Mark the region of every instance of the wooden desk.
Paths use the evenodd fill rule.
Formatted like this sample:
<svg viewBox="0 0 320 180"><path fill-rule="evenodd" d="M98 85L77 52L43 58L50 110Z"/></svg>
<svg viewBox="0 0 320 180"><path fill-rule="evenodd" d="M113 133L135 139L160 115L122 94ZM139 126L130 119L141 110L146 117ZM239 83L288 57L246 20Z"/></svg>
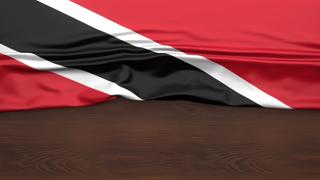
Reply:
<svg viewBox="0 0 320 180"><path fill-rule="evenodd" d="M258 180L263 179L274 180L283 179L320 180L320 111L293 111L244 107L229 107L209 105L180 101L134 102L120 99L113 102L89 107L4 113L0 113L0 180L132 180Z"/></svg>

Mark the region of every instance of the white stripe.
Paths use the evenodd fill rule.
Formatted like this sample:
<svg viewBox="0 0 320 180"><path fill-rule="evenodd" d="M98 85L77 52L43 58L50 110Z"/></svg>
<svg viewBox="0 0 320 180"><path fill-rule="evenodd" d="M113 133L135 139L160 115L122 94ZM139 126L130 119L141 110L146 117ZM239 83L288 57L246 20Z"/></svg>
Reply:
<svg viewBox="0 0 320 180"><path fill-rule="evenodd" d="M134 46L150 50L157 53L166 53L198 68L240 94L260 105L264 107L281 108L290 109L290 107L277 99L269 95L235 74L224 67L201 56L195 55L190 55L180 51L172 47L159 44L135 32L112 21L89 10L79 5L68 0L37 0L40 2L80 21L96 29L111 35Z"/></svg>
<svg viewBox="0 0 320 180"><path fill-rule="evenodd" d="M35 55L31 53L24 53L18 52L10 48L0 44L0 53L8 56L13 58L18 61L28 66L38 70L44 71L48 71L64 77L71 80L91 88L110 95L117 95L122 96L129 99L136 100L143 100L134 94L128 90L121 87L114 83L102 78L90 73L81 70L69 68L64 67L53 63ZM53 82L47 82L50 83L55 83Z"/></svg>

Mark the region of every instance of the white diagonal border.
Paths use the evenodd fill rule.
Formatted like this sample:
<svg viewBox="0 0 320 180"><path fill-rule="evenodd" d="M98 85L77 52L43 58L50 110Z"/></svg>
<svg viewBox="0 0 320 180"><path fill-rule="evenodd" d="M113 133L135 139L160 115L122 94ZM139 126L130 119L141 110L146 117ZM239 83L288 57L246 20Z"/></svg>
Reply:
<svg viewBox="0 0 320 180"><path fill-rule="evenodd" d="M19 52L8 47L0 43L0 53L10 57L32 68L42 71L48 71L66 78L88 87L107 94L111 95L115 95L122 96L129 99L136 100L143 100L130 91L112 82L90 73L77 69L69 68L62 66L56 64L46 60L36 55L31 53L27 53Z"/></svg>

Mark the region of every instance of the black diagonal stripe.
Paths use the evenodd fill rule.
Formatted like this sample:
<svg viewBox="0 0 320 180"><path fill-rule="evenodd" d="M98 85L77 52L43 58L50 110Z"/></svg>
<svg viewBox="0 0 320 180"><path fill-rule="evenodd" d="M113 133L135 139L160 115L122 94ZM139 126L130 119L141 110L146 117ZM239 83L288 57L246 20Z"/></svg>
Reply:
<svg viewBox="0 0 320 180"><path fill-rule="evenodd" d="M135 47L114 37L99 31L44 5L33 0L6 0L0 3L0 20L1 24L0 33L0 42L9 47L21 52L31 52L43 58L63 66L80 69L94 74L114 82L125 88L129 89L143 99L174 98L189 98L211 102L216 102L234 105L256 105L256 104L226 86L198 69L171 56L164 54L159 54L140 48Z"/></svg>

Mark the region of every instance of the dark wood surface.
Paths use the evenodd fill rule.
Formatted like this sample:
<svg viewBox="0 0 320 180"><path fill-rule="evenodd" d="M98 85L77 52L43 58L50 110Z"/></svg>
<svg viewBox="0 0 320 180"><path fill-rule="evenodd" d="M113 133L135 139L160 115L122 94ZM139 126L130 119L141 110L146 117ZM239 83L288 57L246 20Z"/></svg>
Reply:
<svg viewBox="0 0 320 180"><path fill-rule="evenodd" d="M89 107L48 110L0 113L0 180L71 180L75 179L94 180L193 180L256 180L263 179L274 180L279 179L320 180L320 111L295 111L242 107L229 107L209 105L181 101L133 102L120 99L113 102Z"/></svg>

